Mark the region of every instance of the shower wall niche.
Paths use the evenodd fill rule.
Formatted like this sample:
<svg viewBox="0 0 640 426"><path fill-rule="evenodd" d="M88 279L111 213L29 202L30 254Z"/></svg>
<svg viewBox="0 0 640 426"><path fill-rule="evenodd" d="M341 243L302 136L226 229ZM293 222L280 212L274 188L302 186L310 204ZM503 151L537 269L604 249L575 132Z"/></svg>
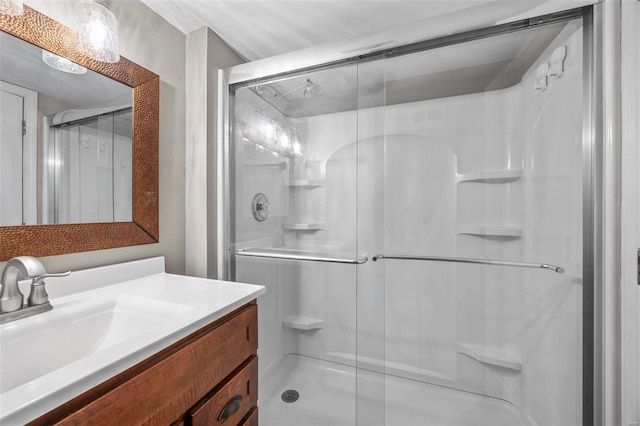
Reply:
<svg viewBox="0 0 640 426"><path fill-rule="evenodd" d="M444 424L531 425L582 424L582 152L583 40L582 21L578 19L409 54L323 68L306 73L239 87L234 92L231 150L234 210L231 243L233 279L267 285L267 293L259 300L261 395L261 415L265 425L300 424L300 413L319 415L317 424L412 425L425 418ZM296 382L324 395L311 411L282 404L278 394ZM256 194L265 194L269 201L267 220L254 220L251 202ZM451 410L411 403L408 396L451 404ZM338 404L331 397L347 394ZM418 259L436 257L445 261Z"/></svg>

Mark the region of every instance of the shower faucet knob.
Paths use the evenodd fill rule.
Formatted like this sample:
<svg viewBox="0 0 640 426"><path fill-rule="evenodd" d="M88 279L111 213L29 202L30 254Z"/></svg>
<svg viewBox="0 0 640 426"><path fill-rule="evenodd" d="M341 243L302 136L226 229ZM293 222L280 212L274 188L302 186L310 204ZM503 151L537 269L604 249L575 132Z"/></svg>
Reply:
<svg viewBox="0 0 640 426"><path fill-rule="evenodd" d="M271 210L271 204L268 200L265 194L259 193L254 196L252 203L252 212L255 220L261 222L267 219Z"/></svg>

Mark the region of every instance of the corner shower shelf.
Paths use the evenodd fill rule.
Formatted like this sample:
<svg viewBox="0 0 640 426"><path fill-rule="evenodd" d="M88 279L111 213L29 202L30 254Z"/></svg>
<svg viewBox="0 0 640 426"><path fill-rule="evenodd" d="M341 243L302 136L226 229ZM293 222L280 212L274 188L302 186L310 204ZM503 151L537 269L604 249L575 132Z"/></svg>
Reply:
<svg viewBox="0 0 640 426"><path fill-rule="evenodd" d="M475 225L458 225L458 234L465 234L483 237L497 237L520 238L522 235L522 230L520 227L506 226L497 226Z"/></svg>
<svg viewBox="0 0 640 426"><path fill-rule="evenodd" d="M317 179L315 180L298 180L290 181L284 185L290 187L311 188L324 187L324 183L325 183L324 179Z"/></svg>
<svg viewBox="0 0 640 426"><path fill-rule="evenodd" d="M512 169L510 170L489 171L466 174L458 174L458 182L467 182L490 183L505 183L514 182L520 180L522 176L522 170L518 169Z"/></svg>
<svg viewBox="0 0 640 426"><path fill-rule="evenodd" d="M325 229L325 223L295 223L293 224L284 224L283 226L285 230L304 231L317 231Z"/></svg>
<svg viewBox="0 0 640 426"><path fill-rule="evenodd" d="M500 367L516 371L522 371L522 363L520 359L510 352L495 348L467 343L458 343L458 353L468 356L483 364Z"/></svg>
<svg viewBox="0 0 640 426"><path fill-rule="evenodd" d="M288 328L302 330L315 330L323 328L324 320L315 318L299 316L288 316L283 319L282 324L283 328Z"/></svg>

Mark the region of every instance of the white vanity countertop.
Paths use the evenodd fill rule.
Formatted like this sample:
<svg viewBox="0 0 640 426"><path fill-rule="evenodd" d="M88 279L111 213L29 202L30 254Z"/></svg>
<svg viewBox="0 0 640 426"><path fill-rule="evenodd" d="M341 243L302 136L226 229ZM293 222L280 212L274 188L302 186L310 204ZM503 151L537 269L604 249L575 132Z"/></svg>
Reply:
<svg viewBox="0 0 640 426"><path fill-rule="evenodd" d="M18 425L31 421L145 359L256 298L266 291L263 286L197 278L164 273L164 258L155 258L74 272L68 277L47 280L47 290L50 294L53 310L0 326L0 425ZM22 290L26 297L28 290Z"/></svg>

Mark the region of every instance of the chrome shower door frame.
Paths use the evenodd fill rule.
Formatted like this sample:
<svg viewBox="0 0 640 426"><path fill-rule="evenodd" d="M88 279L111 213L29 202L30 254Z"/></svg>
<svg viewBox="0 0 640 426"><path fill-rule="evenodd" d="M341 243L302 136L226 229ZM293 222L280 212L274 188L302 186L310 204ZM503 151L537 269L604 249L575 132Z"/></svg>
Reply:
<svg viewBox="0 0 640 426"><path fill-rule="evenodd" d="M605 1L592 6L585 15L585 98L583 138L583 201L584 205L583 236L584 243L583 264L583 425L622 424L620 331L621 233L620 225L621 149L621 84L620 80L621 70L621 5L619 1Z"/></svg>
<svg viewBox="0 0 640 426"><path fill-rule="evenodd" d="M218 242L217 251L219 279L234 279L235 256L231 233L234 226L233 205L230 189L234 184L230 166L233 160L230 148L232 131L231 114L234 104L234 89L258 82L376 58L383 54L393 56L479 39L525 28L581 17L584 23L584 64L583 175L583 367L582 405L584 426L607 424L605 420L620 417L614 412L619 403L619 391L612 396L605 386L605 373L611 374L604 360L606 321L604 309L605 281L620 274L614 260L620 257L614 252L620 235L604 222L617 210L618 206L610 206L605 219L605 192L614 199L613 188L618 180L615 174L619 169L611 154L619 150L619 137L610 129L619 113L614 104L604 110L605 96L616 96L610 93L616 85L613 74L617 64L606 65L603 56L603 44L607 33L609 38L616 33L615 22L605 20L605 11L615 7L611 3L597 4L481 29L477 29L384 50L365 52L355 57L349 56L329 62L309 66L309 57L305 58L301 68L295 68L296 60L285 61L287 70L280 69L275 73L258 76L253 68L247 73L248 77L245 81L238 70L242 65L219 71L218 138L219 143L217 148L218 174L217 178ZM611 250L614 251L612 260L606 258ZM615 338L607 334L607 339Z"/></svg>

